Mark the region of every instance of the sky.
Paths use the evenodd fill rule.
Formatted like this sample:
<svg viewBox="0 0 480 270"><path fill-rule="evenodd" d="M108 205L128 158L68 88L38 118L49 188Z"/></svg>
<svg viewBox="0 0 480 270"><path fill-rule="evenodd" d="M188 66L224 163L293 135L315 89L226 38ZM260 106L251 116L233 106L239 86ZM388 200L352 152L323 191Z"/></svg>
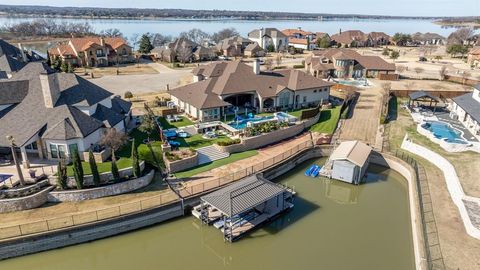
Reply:
<svg viewBox="0 0 480 270"><path fill-rule="evenodd" d="M0 4L23 5L75 6L88 7L143 8L167 8L190 9L216 9L239 10L307 12L320 13L347 14L384 15L407 16L480 16L480 0L395 0L391 1L385 0L286 0L179 0L175 1L167 0L95 0L72 0L68 1L60 0L36 0L32 1L28 0L1 0Z"/></svg>

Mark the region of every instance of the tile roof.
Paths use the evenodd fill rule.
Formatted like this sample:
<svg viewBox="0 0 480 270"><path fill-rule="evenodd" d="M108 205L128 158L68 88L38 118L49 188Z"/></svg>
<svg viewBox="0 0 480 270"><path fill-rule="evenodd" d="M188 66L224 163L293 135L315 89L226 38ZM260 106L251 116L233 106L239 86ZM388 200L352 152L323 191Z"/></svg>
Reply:
<svg viewBox="0 0 480 270"><path fill-rule="evenodd" d="M192 72L196 75L202 75L207 79L171 90L170 94L200 109L231 105L222 100L219 96L230 94L235 94L249 92L256 92L262 97L273 97L277 95L278 86L288 87L290 90L297 91L328 86L332 86L333 84L314 77L298 70L278 70L274 72L262 72L256 76L252 67L240 61L234 61L230 62L218 62L203 66L198 67Z"/></svg>
<svg viewBox="0 0 480 270"><path fill-rule="evenodd" d="M97 47L101 46L102 40L101 42L102 37L96 36L89 36L91 37L73 38L69 39L67 43L61 43L54 47L49 49L49 54L56 55L75 55L79 52L84 51L93 46ZM114 50L118 49L120 46L124 45L129 46L127 42L124 38L120 37L108 37L104 38L105 46Z"/></svg>
<svg viewBox="0 0 480 270"><path fill-rule="evenodd" d="M312 32L306 31L299 29L286 29L282 30L282 32L283 34L289 37L294 36L298 34L304 36L308 35L312 35L314 33Z"/></svg>
<svg viewBox="0 0 480 270"><path fill-rule="evenodd" d="M20 102L0 119L0 145L9 145L4 136L10 135L14 136L17 145L21 146L25 144L36 134L45 138L57 139L74 138L81 138L87 136L96 130L104 126L102 121L86 114L74 106L90 106L112 96L111 93L95 85L88 81L73 74L63 73L54 73L45 63L37 62L33 62L26 65L23 69L18 72L9 80L0 81L0 88L5 87L4 84L12 83L17 85L14 89L20 90L25 88L25 84L29 85L27 93ZM46 72L57 77L61 93L59 99L53 108L47 108L44 103L43 93L41 87L39 74Z"/></svg>
<svg viewBox="0 0 480 270"><path fill-rule="evenodd" d="M211 205L216 208L224 214L229 217L236 215L253 208L287 191L286 188L280 185L264 179L260 179L255 176L251 176L236 182L226 187L201 197L201 200Z"/></svg>
<svg viewBox="0 0 480 270"><path fill-rule="evenodd" d="M295 44L308 45L308 40L305 38L294 38L290 37L289 39L289 43L291 44Z"/></svg>

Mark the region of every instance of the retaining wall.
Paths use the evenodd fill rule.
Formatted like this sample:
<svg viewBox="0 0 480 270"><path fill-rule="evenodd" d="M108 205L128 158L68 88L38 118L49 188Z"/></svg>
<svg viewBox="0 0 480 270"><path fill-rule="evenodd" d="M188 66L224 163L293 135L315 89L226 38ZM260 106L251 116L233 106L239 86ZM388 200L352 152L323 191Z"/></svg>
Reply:
<svg viewBox="0 0 480 270"><path fill-rule="evenodd" d="M141 188L146 186L150 184L154 176L155 171L151 170L148 174L142 177L115 184L108 185L94 188L77 190L53 191L48 194L48 201L52 202L79 201L88 200L110 196L127 193Z"/></svg>
<svg viewBox="0 0 480 270"><path fill-rule="evenodd" d="M49 186L34 194L27 196L18 198L6 199L2 199L0 202L0 213L18 211L26 210L39 207L47 202L47 194L55 187Z"/></svg>
<svg viewBox="0 0 480 270"><path fill-rule="evenodd" d="M169 161L166 157L164 153L163 158L163 159L168 170L168 171L172 173L182 171L194 167L198 165L198 154L197 152L192 156L181 160L173 161Z"/></svg>

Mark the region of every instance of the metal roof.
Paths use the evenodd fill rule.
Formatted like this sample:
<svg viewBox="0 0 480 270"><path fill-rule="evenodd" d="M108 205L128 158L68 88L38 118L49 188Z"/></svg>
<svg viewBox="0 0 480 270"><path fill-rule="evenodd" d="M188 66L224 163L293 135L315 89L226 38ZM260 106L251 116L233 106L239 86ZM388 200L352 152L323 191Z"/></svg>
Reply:
<svg viewBox="0 0 480 270"><path fill-rule="evenodd" d="M330 160L347 160L353 163L358 166L363 167L369 157L372 148L364 143L359 141L347 141L341 143L333 152L330 157Z"/></svg>
<svg viewBox="0 0 480 270"><path fill-rule="evenodd" d="M216 208L224 214L229 217L239 214L260 204L284 192L286 188L280 185L258 177L254 175L234 183L226 187L202 197L201 198L202 201L207 203Z"/></svg>
<svg viewBox="0 0 480 270"><path fill-rule="evenodd" d="M424 98L425 97L430 98L438 102L439 100L440 102L439 98L434 96L427 92L423 91L416 91L409 94L410 99L415 100L420 98Z"/></svg>

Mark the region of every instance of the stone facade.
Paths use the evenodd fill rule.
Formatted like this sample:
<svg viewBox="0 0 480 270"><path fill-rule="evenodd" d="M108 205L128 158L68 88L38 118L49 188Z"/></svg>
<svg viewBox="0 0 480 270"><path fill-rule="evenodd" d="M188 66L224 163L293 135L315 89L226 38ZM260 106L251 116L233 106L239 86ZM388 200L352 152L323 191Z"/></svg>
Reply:
<svg viewBox="0 0 480 270"><path fill-rule="evenodd" d="M47 195L54 187L50 186L32 195L18 198L6 199L0 200L0 213L9 212L19 211L36 208L42 205L47 202Z"/></svg>
<svg viewBox="0 0 480 270"><path fill-rule="evenodd" d="M167 168L170 173L178 172L181 171L189 169L198 165L198 154L196 151L193 156L180 160L174 161L170 161L164 156L164 161Z"/></svg>
<svg viewBox="0 0 480 270"><path fill-rule="evenodd" d="M142 177L115 184L107 185L105 186L87 189L77 190L53 191L48 194L48 201L51 202L78 201L88 200L121 194L128 193L146 186L150 184L154 176L155 171L151 170L149 173Z"/></svg>

